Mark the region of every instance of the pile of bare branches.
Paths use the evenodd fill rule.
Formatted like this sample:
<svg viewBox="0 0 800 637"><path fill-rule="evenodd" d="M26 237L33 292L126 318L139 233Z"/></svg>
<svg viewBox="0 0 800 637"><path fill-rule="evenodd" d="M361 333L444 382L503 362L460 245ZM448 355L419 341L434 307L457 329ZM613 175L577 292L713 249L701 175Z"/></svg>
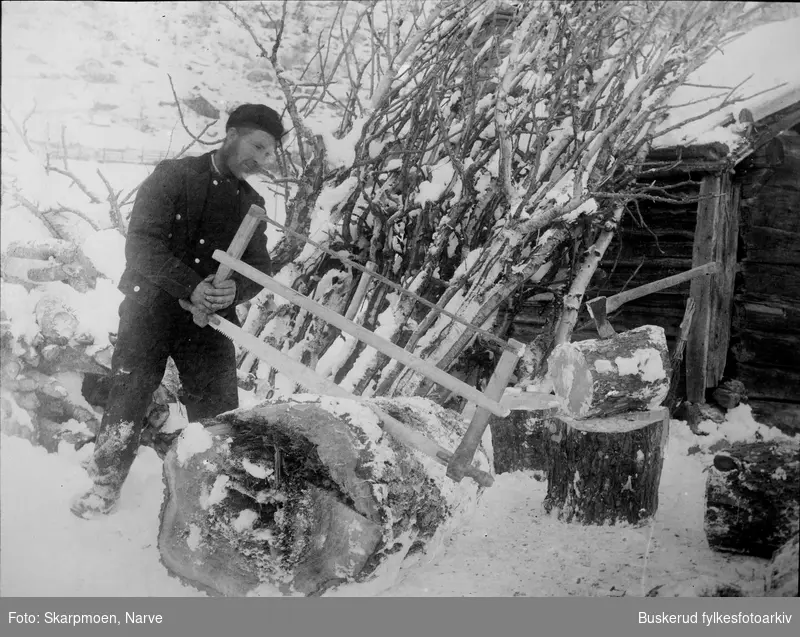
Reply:
<svg viewBox="0 0 800 637"><path fill-rule="evenodd" d="M554 343L567 341L575 325L583 295L629 201L648 194L635 183L670 94L732 32L743 15L743 3L510 2L505 4L465 0L437 4L417 15L416 25L396 48L378 47L385 69L362 116L345 121L338 135L360 133L351 166L327 164L325 143L304 124L292 82L280 64L281 29L270 43L228 5L272 65L285 96L301 164L297 187L287 209L287 232L275 252L275 262L295 288L319 297L329 294L358 321L444 368L455 371L457 360L498 349L486 331L502 336L509 323L494 325L500 307L513 304L522 292L544 288L556 294L550 324L534 345L530 375L540 373L542 359ZM270 303L266 294L252 305L246 327L305 361L322 361L321 370L360 394L427 395L432 388L421 376L347 337L341 344L334 329L322 327L294 307ZM361 264L446 310L447 314L433 311L383 282L372 279L360 286L365 274L332 258L329 251L344 251ZM323 191L327 219L310 229ZM295 234L312 235L327 251L306 246ZM241 371L254 373L257 362L244 356ZM352 88L352 96L365 92L364 86ZM336 355L324 356L335 342Z"/></svg>

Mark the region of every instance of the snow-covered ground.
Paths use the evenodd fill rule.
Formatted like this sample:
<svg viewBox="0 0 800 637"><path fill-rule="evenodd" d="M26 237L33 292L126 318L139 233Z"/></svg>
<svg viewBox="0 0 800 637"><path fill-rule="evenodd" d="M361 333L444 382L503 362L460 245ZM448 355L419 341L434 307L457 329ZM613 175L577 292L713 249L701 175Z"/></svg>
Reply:
<svg viewBox="0 0 800 637"><path fill-rule="evenodd" d="M503 473L481 496L473 517L443 543L437 552L399 574L395 584L380 594L389 596L642 596L657 585L668 585L684 595L696 595L703 583L714 579L738 585L755 596L762 592L765 560L714 553L708 546L703 530L705 473L714 455L707 448L719 440L752 440L758 431L765 439L782 435L754 422L746 405L728 413L728 420L720 426L708 421L701 426L708 436L695 436L682 421L672 421L661 484L659 511L650 526L586 527L562 523L541 509L547 485L528 472ZM107 518L87 521L73 517L68 508L70 498L90 485L79 461L91 452L92 444L77 452L66 444L54 455L21 439L4 435L0 441L0 539L3 562L0 577L0 594L4 596L204 596L171 576L160 562L157 546L158 518L163 495L161 461L150 448L142 448L123 490L119 511ZM689 449L698 445L701 451L689 454Z"/></svg>

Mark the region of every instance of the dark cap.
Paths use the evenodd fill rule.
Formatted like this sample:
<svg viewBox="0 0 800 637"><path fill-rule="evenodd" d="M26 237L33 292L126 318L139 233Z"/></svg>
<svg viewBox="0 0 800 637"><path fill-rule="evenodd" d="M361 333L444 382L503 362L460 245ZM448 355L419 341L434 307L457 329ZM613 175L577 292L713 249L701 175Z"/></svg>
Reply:
<svg viewBox="0 0 800 637"><path fill-rule="evenodd" d="M243 104L234 109L229 116L226 126L226 130L235 127L248 127L262 130L272 136L279 142L284 133L284 129L280 117L276 111L269 107L259 104Z"/></svg>

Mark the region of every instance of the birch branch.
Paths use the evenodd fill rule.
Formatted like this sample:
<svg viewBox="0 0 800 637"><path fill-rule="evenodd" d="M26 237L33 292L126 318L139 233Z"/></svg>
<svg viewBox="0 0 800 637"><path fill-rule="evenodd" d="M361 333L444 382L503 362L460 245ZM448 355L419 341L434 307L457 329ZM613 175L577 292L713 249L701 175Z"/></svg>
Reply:
<svg viewBox="0 0 800 637"><path fill-rule="evenodd" d="M615 209L612 222L607 223L610 227L603 230L593 245L587 250L584 260L563 301L563 311L555 331L554 345L559 345L568 342L577 321L580 308L586 289L613 238L624 210L621 205Z"/></svg>

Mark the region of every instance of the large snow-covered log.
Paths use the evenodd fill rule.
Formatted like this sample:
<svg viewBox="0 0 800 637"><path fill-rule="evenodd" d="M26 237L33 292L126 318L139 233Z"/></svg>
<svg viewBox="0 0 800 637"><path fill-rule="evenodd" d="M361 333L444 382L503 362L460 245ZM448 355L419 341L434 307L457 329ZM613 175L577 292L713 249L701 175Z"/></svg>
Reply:
<svg viewBox="0 0 800 637"><path fill-rule="evenodd" d="M446 477L446 467L401 444L383 432L373 411L359 402L341 399L295 396L304 402L271 403L227 413L202 425L192 423L168 451L164 464L166 495L162 512L158 546L167 569L194 585L218 595L279 594L317 595L343 584L376 590L388 586L409 557L438 543L442 536L475 499L478 487L473 481L453 482ZM421 398L368 401L450 449L455 446L465 427L457 414ZM475 457L488 469L486 457L480 453Z"/></svg>
<svg viewBox="0 0 800 637"><path fill-rule="evenodd" d="M798 578L798 571L800 567L800 534L796 530L794 535L775 552L767 567L765 582L765 597L800 597L800 586Z"/></svg>
<svg viewBox="0 0 800 637"><path fill-rule="evenodd" d="M73 242L60 239L51 238L49 239L40 239L29 241L16 241L9 244L6 250L6 254L10 257L41 260L45 261L53 259L60 263L69 263L78 259L81 252L78 246Z"/></svg>
<svg viewBox="0 0 800 637"><path fill-rule="evenodd" d="M5 263L13 273L16 264L23 265L26 274L20 278L18 273L16 278L27 279L32 282L64 281L82 293L94 288L99 274L91 260L87 258L80 247L73 242L56 239L39 239L34 241L20 242L12 242L5 252Z"/></svg>
<svg viewBox="0 0 800 637"><path fill-rule="evenodd" d="M608 339L594 339L562 344L555 348L548 361L548 373L564 413L575 418L588 418L655 409L661 405L669 390L670 373L669 354L664 330L660 327L649 325L618 334Z"/></svg>
<svg viewBox="0 0 800 637"><path fill-rule="evenodd" d="M704 526L709 545L716 550L768 558L797 531L799 516L798 494L800 490L800 449L795 442L763 441L752 443L737 443L729 449L716 455L713 464L709 469L706 484L706 508Z"/></svg>

